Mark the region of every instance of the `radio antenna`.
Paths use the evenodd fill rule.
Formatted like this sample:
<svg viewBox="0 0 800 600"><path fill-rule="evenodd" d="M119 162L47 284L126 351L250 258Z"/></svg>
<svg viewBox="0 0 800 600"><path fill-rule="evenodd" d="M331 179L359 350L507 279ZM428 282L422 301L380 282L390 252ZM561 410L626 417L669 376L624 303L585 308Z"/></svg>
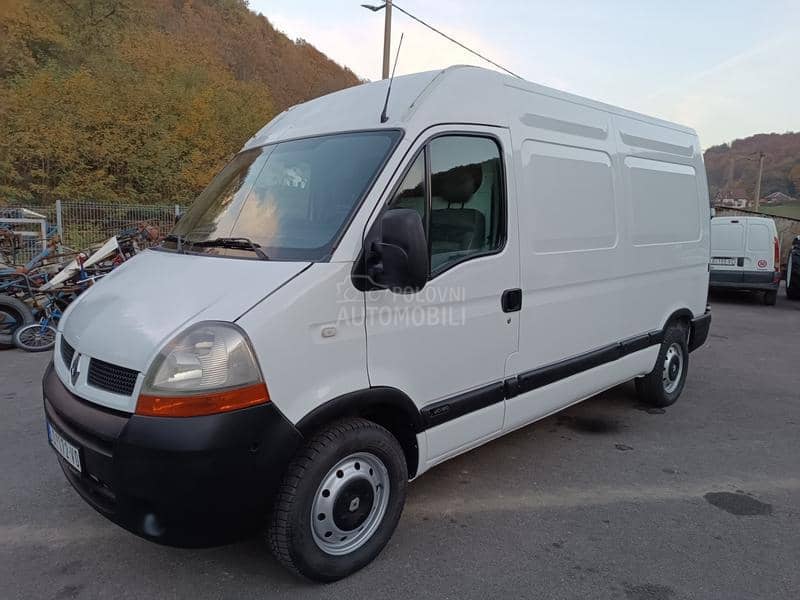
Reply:
<svg viewBox="0 0 800 600"><path fill-rule="evenodd" d="M387 111L391 90L393 80L402 44L404 33L401 33L397 51L393 67L389 81L387 92L384 105L380 119L380 123L385 123L388 119Z"/></svg>

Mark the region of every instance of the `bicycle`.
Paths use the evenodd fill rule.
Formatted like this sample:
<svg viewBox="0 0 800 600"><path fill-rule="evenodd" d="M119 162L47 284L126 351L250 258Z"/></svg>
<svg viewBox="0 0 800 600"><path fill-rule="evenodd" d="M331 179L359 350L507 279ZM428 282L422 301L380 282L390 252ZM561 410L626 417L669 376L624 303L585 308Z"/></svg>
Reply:
<svg viewBox="0 0 800 600"><path fill-rule="evenodd" d="M63 298L61 293L49 295L48 300L40 310L41 317L38 322L19 327L13 334L13 343L18 348L30 352L42 352L54 348L57 331L56 325L63 315L63 310L71 301Z"/></svg>

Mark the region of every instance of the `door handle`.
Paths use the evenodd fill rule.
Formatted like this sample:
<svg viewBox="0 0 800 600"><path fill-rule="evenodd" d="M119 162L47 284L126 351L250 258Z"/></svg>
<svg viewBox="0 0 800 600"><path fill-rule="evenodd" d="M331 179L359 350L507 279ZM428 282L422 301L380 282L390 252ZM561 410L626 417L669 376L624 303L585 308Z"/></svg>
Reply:
<svg viewBox="0 0 800 600"><path fill-rule="evenodd" d="M520 311L522 304L522 290L518 288L514 288L512 289L508 289L503 292L501 298L501 305L503 312L507 313Z"/></svg>

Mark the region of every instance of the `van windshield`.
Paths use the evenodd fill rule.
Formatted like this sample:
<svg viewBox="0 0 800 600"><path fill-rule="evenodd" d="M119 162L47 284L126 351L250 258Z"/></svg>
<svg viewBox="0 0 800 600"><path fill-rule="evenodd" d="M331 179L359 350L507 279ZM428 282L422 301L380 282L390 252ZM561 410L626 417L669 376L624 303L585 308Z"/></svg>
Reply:
<svg viewBox="0 0 800 600"><path fill-rule="evenodd" d="M180 244L185 250L241 257L248 244L257 246L260 256L281 260L324 260L329 256L352 215L400 137L397 129L371 132L337 134L277 143L244 151L234 158L200 195L175 227L164 246L175 249ZM246 244L213 243L216 240L247 240Z"/></svg>

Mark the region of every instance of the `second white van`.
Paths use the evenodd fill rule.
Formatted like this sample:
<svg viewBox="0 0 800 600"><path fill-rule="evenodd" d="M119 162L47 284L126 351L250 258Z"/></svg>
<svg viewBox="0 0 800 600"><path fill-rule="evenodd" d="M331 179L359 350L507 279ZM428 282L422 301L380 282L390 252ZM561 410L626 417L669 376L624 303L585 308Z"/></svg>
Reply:
<svg viewBox="0 0 800 600"><path fill-rule="evenodd" d="M408 481L446 460L633 378L644 403L668 407L680 397L689 371L690 355L708 336L709 205L701 147L693 130L471 66L395 78L387 100L387 81L350 88L292 108L261 129L208 186L161 246L123 264L72 304L60 322L54 358L43 379L47 432L67 480L90 505L119 525L154 542L185 546L209 544L265 529L272 552L289 569L320 582L342 578L372 561L390 538L401 516Z"/></svg>
<svg viewBox="0 0 800 600"><path fill-rule="evenodd" d="M727 217L714 217L711 221L711 236L710 287L715 288L731 288L764 292L764 304L775 305L781 277L780 266L780 248L778 234L774 220L770 218L745 216Z"/></svg>

